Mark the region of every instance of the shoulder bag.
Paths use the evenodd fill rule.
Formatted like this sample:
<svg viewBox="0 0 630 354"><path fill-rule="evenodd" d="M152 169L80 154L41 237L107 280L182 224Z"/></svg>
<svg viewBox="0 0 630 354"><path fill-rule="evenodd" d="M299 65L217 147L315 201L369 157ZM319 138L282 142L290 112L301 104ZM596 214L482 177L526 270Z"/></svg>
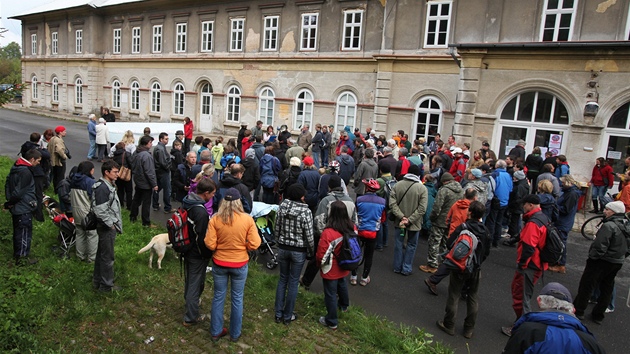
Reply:
<svg viewBox="0 0 630 354"><path fill-rule="evenodd" d="M122 161L122 163L119 169L119 173L118 178L124 181L130 181L131 179L131 170L125 166L125 156L126 152L123 152Z"/></svg>

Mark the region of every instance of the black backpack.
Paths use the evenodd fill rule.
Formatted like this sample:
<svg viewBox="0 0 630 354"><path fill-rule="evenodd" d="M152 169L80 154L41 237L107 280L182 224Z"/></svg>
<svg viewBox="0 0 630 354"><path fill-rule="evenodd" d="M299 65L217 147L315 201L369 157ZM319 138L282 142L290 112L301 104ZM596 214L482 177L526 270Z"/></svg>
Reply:
<svg viewBox="0 0 630 354"><path fill-rule="evenodd" d="M540 226L545 226L547 231L546 234L546 239L545 246L540 251L540 260L551 265L558 264L565 250L565 246L560 236L560 232L548 219L544 214L540 213L541 214L532 216L531 220ZM540 216L544 216L544 219Z"/></svg>

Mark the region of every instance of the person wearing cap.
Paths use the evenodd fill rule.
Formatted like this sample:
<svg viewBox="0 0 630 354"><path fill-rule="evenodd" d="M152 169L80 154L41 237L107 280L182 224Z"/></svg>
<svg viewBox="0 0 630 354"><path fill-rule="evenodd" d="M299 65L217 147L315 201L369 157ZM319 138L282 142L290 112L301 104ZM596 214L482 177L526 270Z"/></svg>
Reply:
<svg viewBox="0 0 630 354"><path fill-rule="evenodd" d="M523 199L529 192L529 184L523 171L516 171L513 176L513 187L510 193L507 210L509 215L508 226L508 233L511 239L502 241L504 245L513 246L518 242L518 238L522 225L523 203Z"/></svg>
<svg viewBox="0 0 630 354"><path fill-rule="evenodd" d="M182 144L182 148L183 150L184 140L184 131L182 130L177 130L175 133L175 141L174 139L173 144L177 141L178 141Z"/></svg>
<svg viewBox="0 0 630 354"><path fill-rule="evenodd" d="M452 154L453 152L454 159L449 171L449 172L454 178L456 182L461 182L465 175L467 163L463 156L463 152L461 148L456 147L451 150Z"/></svg>
<svg viewBox="0 0 630 354"><path fill-rule="evenodd" d="M283 322L286 326L298 318L294 310L298 291L298 285L301 272L306 259L312 259L315 253L315 249L312 214L304 201L306 190L300 183L289 186L285 194L285 198L281 203L278 210L274 229L274 233L278 246L278 252L277 257L280 268L279 278L276 290L275 305L275 323Z"/></svg>
<svg viewBox="0 0 630 354"><path fill-rule="evenodd" d="M557 199L558 218L554 223L565 246L562 257L557 265L549 266L550 271L566 274L567 241L568 239L568 233L572 230L574 223L576 214L578 209L579 199L582 194L579 185L571 175L565 175L560 180L562 185L563 193L561 197Z"/></svg>
<svg viewBox="0 0 630 354"><path fill-rule="evenodd" d="M513 155L515 160L520 157L524 162L526 155L525 147L526 143L523 139L519 139L516 146L509 151L508 155Z"/></svg>
<svg viewBox="0 0 630 354"><path fill-rule="evenodd" d="M600 294L597 304L592 308L591 319L597 324L601 324L605 316L605 311L611 300L616 275L622 267L625 259L628 255L628 239L626 235L628 228L625 218L625 207L622 201L614 201L605 205L603 223L597 232L595 239L590 246L585 268L579 283L578 292L574 302L576 316L580 319L584 319L584 315L591 295L599 283Z"/></svg>
<svg viewBox="0 0 630 354"><path fill-rule="evenodd" d="M428 193L426 189L419 178L420 172L419 166L413 165L409 167L409 172L392 189L389 196L389 204L395 227L395 238L393 268L395 273L407 276L411 275L413 267L413 261L416 251L419 233L422 228L423 218L427 208L428 198Z"/></svg>
<svg viewBox="0 0 630 354"><path fill-rule="evenodd" d="M487 159L491 159L496 162L497 158L497 157L494 151L490 149L490 145L488 141L484 140L482 143L481 152L481 157L483 161L486 161Z"/></svg>
<svg viewBox="0 0 630 354"><path fill-rule="evenodd" d="M374 160L374 149L366 149L364 155L363 160L358 166L354 175L354 182L355 192L357 197L363 195L365 192L365 185L361 182L365 179L377 179L379 170L377 164Z"/></svg>
<svg viewBox="0 0 630 354"><path fill-rule="evenodd" d="M440 180L441 186L438 191L430 214L431 226L431 230L428 241L428 249L427 264L419 267L421 271L432 274L436 272L438 267L438 256L446 251L446 241L448 237L448 228L447 217L451 208L456 202L464 197L464 191L460 184L456 182L453 176L449 173L445 171Z"/></svg>
<svg viewBox="0 0 630 354"><path fill-rule="evenodd" d="M310 210L314 212L316 210L319 199L319 187L320 175L318 169L314 164L314 159L310 156L306 156L303 160L304 169L300 174L297 182L305 187L306 193L305 201L308 205Z"/></svg>
<svg viewBox="0 0 630 354"><path fill-rule="evenodd" d="M483 177L483 172L479 169L475 168L470 170L467 176L467 182L461 187L466 188L474 188L477 192L477 200L481 202L485 206L488 200L488 183L481 180Z"/></svg>
<svg viewBox="0 0 630 354"><path fill-rule="evenodd" d="M51 157L52 173L52 179L54 190L57 190L59 182L65 178L66 166L66 160L71 158L68 150L63 139L66 135L66 128L60 125L55 128L55 135L50 140L47 147Z"/></svg>
<svg viewBox="0 0 630 354"><path fill-rule="evenodd" d="M139 139L139 145L134 153L131 161L132 167L132 178L135 185L135 189L130 214L130 218L131 222L135 222L138 215L138 208L142 205L141 217L143 226L148 227L155 228L156 226L150 222L150 212L152 192L158 190L156 174L155 173L155 166L153 157L149 151L153 144L153 137L145 135Z"/></svg>
<svg viewBox="0 0 630 354"><path fill-rule="evenodd" d="M328 181L330 180L331 176L335 175L339 176L340 169L340 165L338 161L334 160L330 162L328 168L328 172L320 177L319 190L319 196L320 200L324 198L328 193ZM349 195L347 189L347 187L345 183L342 178L341 182L343 191L345 195Z"/></svg>
<svg viewBox="0 0 630 354"><path fill-rule="evenodd" d="M223 198L216 213L210 220L204 240L206 247L213 252L213 262L212 273L214 284L214 294L212 304L210 334L215 342L229 333L231 341L237 342L241 335L243 312L243 302L245 286L248 272L249 251L255 251L261 245L261 240L253 218L244 210L241 200L241 194L237 188L229 188L223 194ZM224 306L229 281L231 289L231 306L229 330L223 326L224 318Z"/></svg>
<svg viewBox="0 0 630 354"><path fill-rule="evenodd" d="M93 114L89 114L88 119L87 128L88 132L90 147L88 151L87 158L87 160L93 160L95 157L97 153L96 146L96 116Z"/></svg>
<svg viewBox="0 0 630 354"><path fill-rule="evenodd" d="M574 315L575 308L572 303L572 298L568 289L558 282L551 282L544 286L537 298L537 302L540 312L531 312L524 315L516 322L513 328L511 337L503 350L503 354L535 353L605 353L605 349L599 344L592 333Z"/></svg>
<svg viewBox="0 0 630 354"><path fill-rule="evenodd" d="M523 199L523 220L526 223L521 231L517 249L517 267L511 284L512 302L512 306L515 313L516 321L524 314L531 312L531 308L530 301L533 294L533 290L538 280L542 275L544 270L548 269L548 264L543 262L540 257L540 250L544 248L546 240L547 230L546 226L550 221L542 211L540 207L540 198L536 195L528 194ZM512 330L512 326L501 328L502 333L511 337Z"/></svg>
<svg viewBox="0 0 630 354"><path fill-rule="evenodd" d="M361 239L364 246L364 260L362 276L360 283L361 287L369 284L371 280L369 276L372 264L373 255L375 247L377 234L378 234L382 224L386 222L385 203L385 199L375 194L380 187L376 179L365 179L361 181L365 186L365 194L361 196L357 197L356 203L357 215L359 221L358 226L358 234ZM350 285L357 285L357 269L351 272Z"/></svg>
<svg viewBox="0 0 630 354"><path fill-rule="evenodd" d="M237 142L236 146L238 150L238 151L242 151L242 139L243 141L245 131L248 130L247 127L248 123L244 121L241 121L240 125L241 127L238 132L237 137Z"/></svg>

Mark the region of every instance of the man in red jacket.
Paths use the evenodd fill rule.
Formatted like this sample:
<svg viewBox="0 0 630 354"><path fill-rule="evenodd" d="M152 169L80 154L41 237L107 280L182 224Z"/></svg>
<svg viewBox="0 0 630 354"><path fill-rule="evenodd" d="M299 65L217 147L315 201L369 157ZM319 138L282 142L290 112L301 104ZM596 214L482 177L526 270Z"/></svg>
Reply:
<svg viewBox="0 0 630 354"><path fill-rule="evenodd" d="M449 171L453 176L457 182L461 182L465 174L466 170L466 162L463 157L463 153L461 148L455 147L452 152L454 156L452 164Z"/></svg>
<svg viewBox="0 0 630 354"><path fill-rule="evenodd" d="M531 312L530 301L532 297L534 287L541 275L543 271L547 269L548 264L541 261L540 256L540 250L544 248L546 241L546 225L549 221L542 211L540 205L540 198L536 195L531 194L523 198L523 220L526 222L521 232L517 250L517 268L511 286L512 293L513 307L517 320L525 313ZM502 333L511 337L512 330L512 326L507 327L502 327Z"/></svg>

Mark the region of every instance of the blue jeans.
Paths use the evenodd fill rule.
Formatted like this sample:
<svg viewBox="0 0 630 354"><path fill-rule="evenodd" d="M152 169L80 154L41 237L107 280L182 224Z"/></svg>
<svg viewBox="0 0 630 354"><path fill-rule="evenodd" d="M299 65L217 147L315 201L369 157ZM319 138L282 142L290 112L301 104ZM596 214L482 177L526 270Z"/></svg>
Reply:
<svg viewBox="0 0 630 354"><path fill-rule="evenodd" d="M158 187L158 190L153 192L152 199L153 208L158 210L159 206L159 195L160 191L163 191L163 195L164 211L171 211L171 206L170 202L171 196L171 177L170 173L160 173L156 174Z"/></svg>
<svg viewBox="0 0 630 354"><path fill-rule="evenodd" d="M326 167L328 166L329 148L325 148L321 151L321 155L323 166Z"/></svg>
<svg viewBox="0 0 630 354"><path fill-rule="evenodd" d="M217 336L222 333L224 317L223 317L225 298L227 293L228 283L229 279L231 282L231 308L229 332L231 338L237 339L241 336L241 332L243 311L243 302L245 283L247 278L248 266L247 264L239 268L228 268L219 266L214 264L212 270L214 285L214 294L212 306L210 334L213 336Z"/></svg>
<svg viewBox="0 0 630 354"><path fill-rule="evenodd" d="M388 222L386 219L382 224L380 229L377 234L376 247L376 249L382 249L383 247L388 245L388 234L389 230L388 226Z"/></svg>
<svg viewBox="0 0 630 354"><path fill-rule="evenodd" d="M90 137L89 140L90 145L87 156L87 159L91 159L95 157L96 153L96 143L95 138Z"/></svg>
<svg viewBox="0 0 630 354"><path fill-rule="evenodd" d="M411 274L413 266L413 260L415 255L419 233L419 231L412 231L405 229L407 236L407 243L405 248L404 245L404 237L400 236L401 229L397 227L395 229L396 233L395 237L394 260L394 272L406 274Z"/></svg>
<svg viewBox="0 0 630 354"><path fill-rule="evenodd" d="M314 166L318 169L319 169L321 165L320 164L320 156L321 152L319 151L315 152L314 150L312 153L312 157L314 161Z"/></svg>
<svg viewBox="0 0 630 354"><path fill-rule="evenodd" d="M337 312L338 306L343 312L349 307L349 299L347 285L345 277L338 279L331 280L329 279L323 279L323 283L325 299L325 304L327 311L325 318L327 324L334 326L338 325L338 317Z"/></svg>
<svg viewBox="0 0 630 354"><path fill-rule="evenodd" d="M302 269L306 259L306 253L302 252L285 250L280 248L278 251L277 258L280 268L279 280L277 285L275 303L275 316L290 322L293 313L298 292L298 283Z"/></svg>
<svg viewBox="0 0 630 354"><path fill-rule="evenodd" d="M603 199L606 195L608 188L608 186L597 186L593 185L592 188L592 196L594 207L597 200L599 200L602 207L602 211L605 206L605 200Z"/></svg>

